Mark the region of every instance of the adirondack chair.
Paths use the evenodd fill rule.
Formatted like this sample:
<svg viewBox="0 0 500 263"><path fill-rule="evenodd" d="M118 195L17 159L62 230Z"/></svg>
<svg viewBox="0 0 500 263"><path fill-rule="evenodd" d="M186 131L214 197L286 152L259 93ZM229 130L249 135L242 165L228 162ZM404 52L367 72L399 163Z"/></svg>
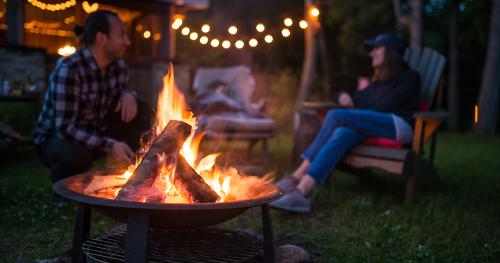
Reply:
<svg viewBox="0 0 500 263"><path fill-rule="evenodd" d="M267 166L270 156L267 140L276 136L276 126L274 120L268 117L243 117L236 115L227 114L223 115L209 116L205 130L205 139L228 141L242 141L247 142L247 147L245 159L248 159L254 146L260 142L262 145L262 153L259 159ZM233 98L246 104L250 102L252 96L255 90L255 81L249 68L245 66L234 66L236 67L212 68L201 68L196 71L193 83L193 90L197 93L204 91L208 86L215 81L221 81L228 84L228 94ZM255 165L249 164L253 167L247 167L239 166L248 173L257 173L255 167Z"/></svg>
<svg viewBox="0 0 500 263"><path fill-rule="evenodd" d="M377 168L392 174L403 176L406 181L405 203L410 204L413 200L415 183L432 184L438 179L433 164L436 148L437 129L442 122L448 118L448 113L441 111L428 111L431 107L446 60L444 56L436 51L429 48L414 48L406 50L404 58L411 68L419 72L421 76L421 92L420 97L421 111L415 114L415 124L413 141L411 145L400 145L396 141L384 138L368 138L361 144L351 149L344 158L339 168L346 170L369 168ZM329 109L329 104L310 103L305 103L305 107L320 112L326 113L325 109ZM430 153L428 157L424 156L423 147L430 139Z"/></svg>

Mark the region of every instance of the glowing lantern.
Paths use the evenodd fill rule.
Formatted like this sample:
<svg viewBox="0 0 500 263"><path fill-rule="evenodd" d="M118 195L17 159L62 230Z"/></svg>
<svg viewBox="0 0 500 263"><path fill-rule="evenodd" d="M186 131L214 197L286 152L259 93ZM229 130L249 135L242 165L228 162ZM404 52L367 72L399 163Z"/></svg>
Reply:
<svg viewBox="0 0 500 263"><path fill-rule="evenodd" d="M204 45L208 43L208 37L204 36L202 36L199 41L200 41L200 43Z"/></svg>
<svg viewBox="0 0 500 263"><path fill-rule="evenodd" d="M265 26L261 23L259 23L258 25L257 23L256 30L259 32L263 32L265 30Z"/></svg>
<svg viewBox="0 0 500 263"><path fill-rule="evenodd" d="M282 30L282 33L283 37L289 37L291 33L290 32L289 30L285 28L285 29Z"/></svg>
<svg viewBox="0 0 500 263"><path fill-rule="evenodd" d="M67 45L63 47L58 49L58 54L62 56L66 56L64 57L71 55L76 52L76 48L72 46Z"/></svg>
<svg viewBox="0 0 500 263"><path fill-rule="evenodd" d="M242 40L237 40L235 43L235 47L239 49L243 48L245 44L244 43Z"/></svg>
<svg viewBox="0 0 500 263"><path fill-rule="evenodd" d="M305 29L308 27L308 23L304 20L301 20L299 23L300 28Z"/></svg>
<svg viewBox="0 0 500 263"><path fill-rule="evenodd" d="M266 41L264 42L271 43L273 41L273 37L270 35L266 35L264 39Z"/></svg>
<svg viewBox="0 0 500 263"><path fill-rule="evenodd" d="M192 32L189 37L190 37L190 39L194 41L195 40L197 40L198 36L199 35L195 32Z"/></svg>
<svg viewBox="0 0 500 263"><path fill-rule="evenodd" d="M227 40L224 40L222 43L222 47L226 49L230 48L231 44L231 42Z"/></svg>
<svg viewBox="0 0 500 263"><path fill-rule="evenodd" d="M190 29L188 27L184 27L181 31L181 34L186 36L190 33Z"/></svg>
<svg viewBox="0 0 500 263"><path fill-rule="evenodd" d="M214 47L218 47L220 43L221 42L217 39L212 39L210 43L211 46Z"/></svg>
<svg viewBox="0 0 500 263"><path fill-rule="evenodd" d="M237 27L233 25L228 28L228 32L232 35L235 35L238 31Z"/></svg>
<svg viewBox="0 0 500 263"><path fill-rule="evenodd" d="M201 32L208 33L210 30L210 26L208 24L204 24L201 29L203 31Z"/></svg>

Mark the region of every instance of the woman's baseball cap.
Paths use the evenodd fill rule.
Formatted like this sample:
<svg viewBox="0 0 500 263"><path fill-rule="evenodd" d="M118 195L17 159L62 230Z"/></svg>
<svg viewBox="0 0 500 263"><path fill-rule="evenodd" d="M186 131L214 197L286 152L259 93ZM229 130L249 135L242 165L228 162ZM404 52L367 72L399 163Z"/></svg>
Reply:
<svg viewBox="0 0 500 263"><path fill-rule="evenodd" d="M390 47L394 49L403 56L405 49L405 45L404 45L402 40L397 36L392 34L380 34L374 39L365 40L364 39L363 44L365 48L374 48L372 47L381 45Z"/></svg>

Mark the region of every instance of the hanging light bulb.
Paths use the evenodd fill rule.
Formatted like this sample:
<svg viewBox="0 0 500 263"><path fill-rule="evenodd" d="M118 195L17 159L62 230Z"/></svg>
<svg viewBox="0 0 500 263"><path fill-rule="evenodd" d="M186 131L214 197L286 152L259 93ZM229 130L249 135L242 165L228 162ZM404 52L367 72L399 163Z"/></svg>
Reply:
<svg viewBox="0 0 500 263"><path fill-rule="evenodd" d="M290 31L286 28L284 29L283 29L281 33L282 33L283 37L289 37L290 35Z"/></svg>
<svg viewBox="0 0 500 263"><path fill-rule="evenodd" d="M160 33L156 33L153 35L153 39L156 41L159 41L161 38L161 34Z"/></svg>
<svg viewBox="0 0 500 263"><path fill-rule="evenodd" d="M204 24L201 29L203 31L201 32L208 33L210 30L210 26L208 24Z"/></svg>
<svg viewBox="0 0 500 263"><path fill-rule="evenodd" d="M202 36L199 41L200 41L200 43L204 45L208 43L208 37L204 36Z"/></svg>
<svg viewBox="0 0 500 263"><path fill-rule="evenodd" d="M256 30L259 32L263 32L265 30L265 26L261 23L260 23L256 25Z"/></svg>
<svg viewBox="0 0 500 263"><path fill-rule="evenodd" d="M194 32L192 32L189 36L192 41L197 40L198 36L198 33Z"/></svg>
<svg viewBox="0 0 500 263"><path fill-rule="evenodd" d="M320 12L318 8L315 6L311 6L310 11L311 15L315 17L319 16Z"/></svg>
<svg viewBox="0 0 500 263"><path fill-rule="evenodd" d="M137 24L139 25L136 25L136 31L139 32L143 30L143 26L141 24Z"/></svg>
<svg viewBox="0 0 500 263"><path fill-rule="evenodd" d="M190 29L188 27L184 27L181 31L181 34L186 36L190 33Z"/></svg>
<svg viewBox="0 0 500 263"><path fill-rule="evenodd" d="M182 19L178 18L176 18L172 24L172 28L175 30L179 29L183 22Z"/></svg>
<svg viewBox="0 0 500 263"><path fill-rule="evenodd" d="M220 43L221 42L217 39L212 39L210 43L211 46L214 47L218 47Z"/></svg>
<svg viewBox="0 0 500 263"><path fill-rule="evenodd" d="M264 39L266 43L271 43L273 41L273 37L270 35L266 35Z"/></svg>
<svg viewBox="0 0 500 263"><path fill-rule="evenodd" d="M245 44L244 43L242 40L237 40L235 43L235 47L239 49L243 48Z"/></svg>
<svg viewBox="0 0 500 263"><path fill-rule="evenodd" d="M238 32L238 30L236 26L233 25L229 27L228 30L229 34L234 35Z"/></svg>
<svg viewBox="0 0 500 263"><path fill-rule="evenodd" d="M254 38L253 38L249 40L249 45L252 47L256 47L258 45L258 41Z"/></svg>
<svg viewBox="0 0 500 263"><path fill-rule="evenodd" d="M226 49L230 48L231 44L231 42L227 40L224 40L222 43L222 47Z"/></svg>
<svg viewBox="0 0 500 263"><path fill-rule="evenodd" d="M147 30L145 32L144 30L143 37L147 39L151 37L151 32Z"/></svg>
<svg viewBox="0 0 500 263"><path fill-rule="evenodd" d="M302 19L299 23L300 28L305 29L309 26L308 25L307 21L303 20Z"/></svg>
<svg viewBox="0 0 500 263"><path fill-rule="evenodd" d="M285 26L289 27L293 24L293 20L290 18L285 18L284 21Z"/></svg>

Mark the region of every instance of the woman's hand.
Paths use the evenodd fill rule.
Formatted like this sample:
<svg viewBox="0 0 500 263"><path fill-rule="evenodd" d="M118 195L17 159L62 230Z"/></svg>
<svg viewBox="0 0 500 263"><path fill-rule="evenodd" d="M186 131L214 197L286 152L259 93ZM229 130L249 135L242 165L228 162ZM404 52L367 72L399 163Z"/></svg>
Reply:
<svg viewBox="0 0 500 263"><path fill-rule="evenodd" d="M134 157L134 153L130 147L125 143L124 142L116 141L113 145L111 151L112 156L117 160L118 160L128 163L126 164L131 164Z"/></svg>
<svg viewBox="0 0 500 263"><path fill-rule="evenodd" d="M121 120L127 123L131 121L136 117L137 113L137 104L135 96L130 92L123 92L119 100L115 109L115 113L121 110Z"/></svg>
<svg viewBox="0 0 500 263"><path fill-rule="evenodd" d="M341 106L346 107L350 107L350 108L354 107L354 104L351 97L348 93L344 92L342 92L339 97L339 102Z"/></svg>

